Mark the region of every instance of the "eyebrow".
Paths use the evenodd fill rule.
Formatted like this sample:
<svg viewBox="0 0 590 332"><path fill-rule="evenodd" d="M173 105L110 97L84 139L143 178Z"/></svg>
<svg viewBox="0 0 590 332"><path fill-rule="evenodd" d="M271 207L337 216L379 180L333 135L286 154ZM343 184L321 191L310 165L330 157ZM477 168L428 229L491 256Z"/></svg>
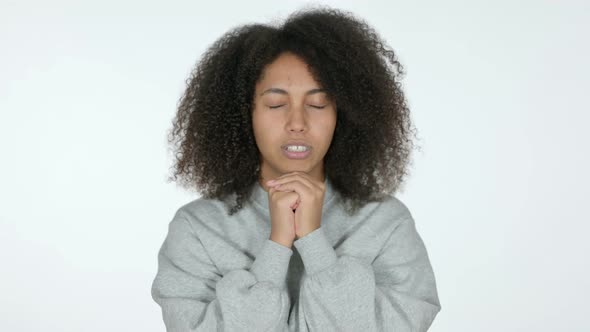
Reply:
<svg viewBox="0 0 590 332"><path fill-rule="evenodd" d="M278 88L269 88L260 94L260 96L261 96L267 93L277 93L285 95L289 94L288 93L286 90ZM309 95L317 93L326 93L328 92L324 89L318 88L314 88L316 89L312 89L306 92L305 95Z"/></svg>

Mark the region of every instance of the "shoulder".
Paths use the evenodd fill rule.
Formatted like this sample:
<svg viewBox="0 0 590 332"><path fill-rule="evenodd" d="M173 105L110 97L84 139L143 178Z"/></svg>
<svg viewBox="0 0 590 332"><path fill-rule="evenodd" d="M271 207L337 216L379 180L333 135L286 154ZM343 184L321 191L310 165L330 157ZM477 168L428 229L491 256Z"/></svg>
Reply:
<svg viewBox="0 0 590 332"><path fill-rule="evenodd" d="M227 201L202 197L199 197L179 207L176 212L175 219L183 219L191 225L200 224L206 224L228 218Z"/></svg>
<svg viewBox="0 0 590 332"><path fill-rule="evenodd" d="M395 219L403 219L412 218L411 212L405 203L401 201L398 197L390 194L385 196L379 207L383 211L390 213Z"/></svg>
<svg viewBox="0 0 590 332"><path fill-rule="evenodd" d="M392 194L385 194L377 201L371 202L367 204L361 209L360 213L371 217L370 219L376 220L375 222L385 223L391 226L395 227L404 222L413 222L413 217L407 205L399 198Z"/></svg>

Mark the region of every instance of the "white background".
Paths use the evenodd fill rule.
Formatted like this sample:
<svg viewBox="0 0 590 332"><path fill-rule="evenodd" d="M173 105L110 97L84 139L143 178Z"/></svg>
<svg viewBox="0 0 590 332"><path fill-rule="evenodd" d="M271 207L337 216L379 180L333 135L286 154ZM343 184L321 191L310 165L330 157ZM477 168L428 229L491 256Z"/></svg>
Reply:
<svg viewBox="0 0 590 332"><path fill-rule="evenodd" d="M172 161L166 149L166 135L190 70L204 50L225 31L237 25L281 19L305 2L299 1L198 2L90 1L2 1L0 8L0 269L0 331L165 331L159 307L150 297L150 288L157 269L157 252L167 232L167 225L177 208L198 196L166 181ZM412 174L399 198L409 206L426 246L435 272L442 308L430 331L590 331L588 297L590 293L589 240L589 147L590 5L581 1L518 1L371 2L371 6L351 1L338 1L337 7L352 11L372 24L396 51L408 74L403 81L422 149L415 152Z"/></svg>

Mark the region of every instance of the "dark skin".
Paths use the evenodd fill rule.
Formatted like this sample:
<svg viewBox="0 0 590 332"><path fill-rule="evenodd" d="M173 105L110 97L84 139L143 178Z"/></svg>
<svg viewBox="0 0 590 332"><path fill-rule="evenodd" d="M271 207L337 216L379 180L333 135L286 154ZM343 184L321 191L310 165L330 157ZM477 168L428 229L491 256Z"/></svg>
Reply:
<svg viewBox="0 0 590 332"><path fill-rule="evenodd" d="M295 240L305 236L317 229L321 226L321 217L325 192L325 183L312 178L307 174L300 172L293 172L281 176L274 180L268 180L266 184L270 186L269 193L269 200L273 201L281 199L285 199L287 203L291 203L287 206L293 210L292 222L295 236ZM297 195L286 195L283 193L294 193Z"/></svg>
<svg viewBox="0 0 590 332"><path fill-rule="evenodd" d="M286 52L281 55L266 67L262 76L256 86L254 108L252 115L252 125L261 160L261 173L260 184L268 193L271 224L271 234L270 239L287 247L291 247L293 242L320 227L325 190L324 157L331 143L336 123L336 105L312 76L306 63L296 55ZM311 148L308 157L301 159L291 159L285 156L282 147L292 140L305 142Z"/></svg>

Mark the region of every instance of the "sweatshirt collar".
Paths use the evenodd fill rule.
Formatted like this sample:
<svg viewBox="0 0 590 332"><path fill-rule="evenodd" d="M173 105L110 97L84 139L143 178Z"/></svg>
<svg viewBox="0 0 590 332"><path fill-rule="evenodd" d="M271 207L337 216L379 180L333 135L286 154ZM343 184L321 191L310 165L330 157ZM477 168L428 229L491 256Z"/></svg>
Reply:
<svg viewBox="0 0 590 332"><path fill-rule="evenodd" d="M268 210L268 192L262 187L258 181L256 181L253 186L252 197L255 202L266 210ZM332 182L325 175L325 186L324 201L323 206L325 207L330 202L334 195L334 190Z"/></svg>

